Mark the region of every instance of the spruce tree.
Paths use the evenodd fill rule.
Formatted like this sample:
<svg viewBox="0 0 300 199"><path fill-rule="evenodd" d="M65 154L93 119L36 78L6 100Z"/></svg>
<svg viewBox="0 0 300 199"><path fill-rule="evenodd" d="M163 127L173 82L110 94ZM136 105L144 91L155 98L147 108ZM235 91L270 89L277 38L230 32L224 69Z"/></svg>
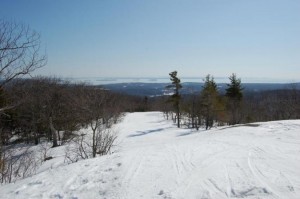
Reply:
<svg viewBox="0 0 300 199"><path fill-rule="evenodd" d="M236 74L233 73L229 78L230 82L230 84L227 84L226 95L226 96L228 100L227 104L227 108L230 114L229 124L232 125L240 123L241 117L240 112L243 95L242 91L243 89L241 85L241 79L236 77Z"/></svg>
<svg viewBox="0 0 300 199"><path fill-rule="evenodd" d="M180 127L180 103L181 97L180 92L179 92L182 87L180 79L177 76L177 71L172 71L174 72L169 73L171 82L172 84L167 86L167 88L172 89L174 90L174 94L170 97L169 102L171 102L172 103L176 113L177 125L179 129Z"/></svg>
<svg viewBox="0 0 300 199"><path fill-rule="evenodd" d="M205 125L206 129L210 128L213 126L213 122L216 118L218 107L218 95L219 97L217 86L214 80L214 78L209 75L207 75L204 81L203 89L202 90L200 94L200 99L201 103L200 103L202 115L203 115L205 121Z"/></svg>

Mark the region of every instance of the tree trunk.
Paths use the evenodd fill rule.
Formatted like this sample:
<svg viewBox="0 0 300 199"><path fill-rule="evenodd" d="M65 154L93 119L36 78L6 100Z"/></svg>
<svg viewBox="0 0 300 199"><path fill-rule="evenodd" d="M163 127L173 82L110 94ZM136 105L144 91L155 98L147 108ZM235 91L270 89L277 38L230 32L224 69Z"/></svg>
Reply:
<svg viewBox="0 0 300 199"><path fill-rule="evenodd" d="M91 130L93 130L92 146L92 155L94 159L96 156L96 149L97 151L96 142L96 128Z"/></svg>
<svg viewBox="0 0 300 199"><path fill-rule="evenodd" d="M97 120L95 126L93 126L93 122L91 122L91 128L93 132L92 137L92 156L93 158L96 157L97 147L96 132L98 128L98 126L97 122L98 122Z"/></svg>
<svg viewBox="0 0 300 199"><path fill-rule="evenodd" d="M34 141L35 145L38 145L39 143L39 137L37 132L34 132Z"/></svg>
<svg viewBox="0 0 300 199"><path fill-rule="evenodd" d="M52 138L53 144L52 148L53 147L57 147L58 146L57 137L56 130L53 125L52 116L51 118L50 116L49 121L50 128L52 135L53 140Z"/></svg>
<svg viewBox="0 0 300 199"><path fill-rule="evenodd" d="M60 132L61 131L57 130L57 134L59 143L61 143L61 139Z"/></svg>
<svg viewBox="0 0 300 199"><path fill-rule="evenodd" d="M180 127L180 115L179 104L177 107L177 125L179 129Z"/></svg>

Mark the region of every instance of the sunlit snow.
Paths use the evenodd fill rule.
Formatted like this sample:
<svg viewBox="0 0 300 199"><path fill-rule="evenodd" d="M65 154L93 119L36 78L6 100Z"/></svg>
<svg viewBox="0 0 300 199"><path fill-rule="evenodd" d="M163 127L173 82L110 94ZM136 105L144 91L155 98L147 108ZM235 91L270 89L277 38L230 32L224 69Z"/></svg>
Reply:
<svg viewBox="0 0 300 199"><path fill-rule="evenodd" d="M112 154L67 165L63 163L64 147L57 147L52 153L55 158L45 162L36 175L10 184L0 186L0 198L47 198L90 199L94 198L121 199L151 198L164 199L184 199L209 198L213 199L232 198L259 198L296 199L300 197L300 120L277 121L230 127L218 127L207 131L203 130L179 129L170 121L166 121L161 112L147 112L145 113L128 113L120 124L114 128L119 131L118 144L113 150Z"/></svg>

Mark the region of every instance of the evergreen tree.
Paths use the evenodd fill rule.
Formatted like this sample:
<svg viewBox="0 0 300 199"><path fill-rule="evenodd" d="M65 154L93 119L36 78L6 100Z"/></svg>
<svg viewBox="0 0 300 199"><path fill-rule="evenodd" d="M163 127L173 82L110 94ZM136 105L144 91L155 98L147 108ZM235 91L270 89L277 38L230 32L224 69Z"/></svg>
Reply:
<svg viewBox="0 0 300 199"><path fill-rule="evenodd" d="M241 79L236 77L236 74L233 73L229 78L230 82L230 84L227 84L226 95L226 96L228 100L227 104L227 108L230 114L229 124L232 125L237 124L240 122L241 118L240 112L243 95L242 91L243 89L241 85Z"/></svg>
<svg viewBox="0 0 300 199"><path fill-rule="evenodd" d="M181 96L179 92L182 87L180 79L177 76L177 71L172 71L174 72L169 73L172 84L167 86L167 88L172 88L174 90L174 94L170 97L169 102L173 103L173 107L174 107L176 113L176 117L177 123L178 128L180 128L180 104Z"/></svg>
<svg viewBox="0 0 300 199"><path fill-rule="evenodd" d="M219 100L218 97L219 96L217 86L214 80L214 78L209 75L207 75L204 81L203 89L202 90L200 94L200 103L201 111L205 121L205 125L206 129L211 128L213 125L214 120L216 119L218 107Z"/></svg>

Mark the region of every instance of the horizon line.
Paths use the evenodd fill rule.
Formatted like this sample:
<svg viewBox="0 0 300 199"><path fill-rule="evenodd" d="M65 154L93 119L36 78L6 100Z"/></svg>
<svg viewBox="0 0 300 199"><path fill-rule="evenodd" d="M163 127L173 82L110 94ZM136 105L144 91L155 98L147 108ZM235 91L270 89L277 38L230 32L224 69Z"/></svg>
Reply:
<svg viewBox="0 0 300 199"><path fill-rule="evenodd" d="M170 78L166 76L164 77L125 77L127 76L121 77L110 77L106 76L108 77L63 77L63 79L67 79L71 80L88 82L101 85L102 84L127 83L168 83ZM300 80L296 80L292 78L291 79L285 78L278 78L256 77L238 77L240 78L242 83L268 83L285 84L289 84L300 83ZM185 76L187 77L180 77L182 83L203 83L203 79L206 77L191 77ZM226 77L214 77L217 83L228 83L230 78ZM187 81L189 80L196 80L194 81Z"/></svg>

